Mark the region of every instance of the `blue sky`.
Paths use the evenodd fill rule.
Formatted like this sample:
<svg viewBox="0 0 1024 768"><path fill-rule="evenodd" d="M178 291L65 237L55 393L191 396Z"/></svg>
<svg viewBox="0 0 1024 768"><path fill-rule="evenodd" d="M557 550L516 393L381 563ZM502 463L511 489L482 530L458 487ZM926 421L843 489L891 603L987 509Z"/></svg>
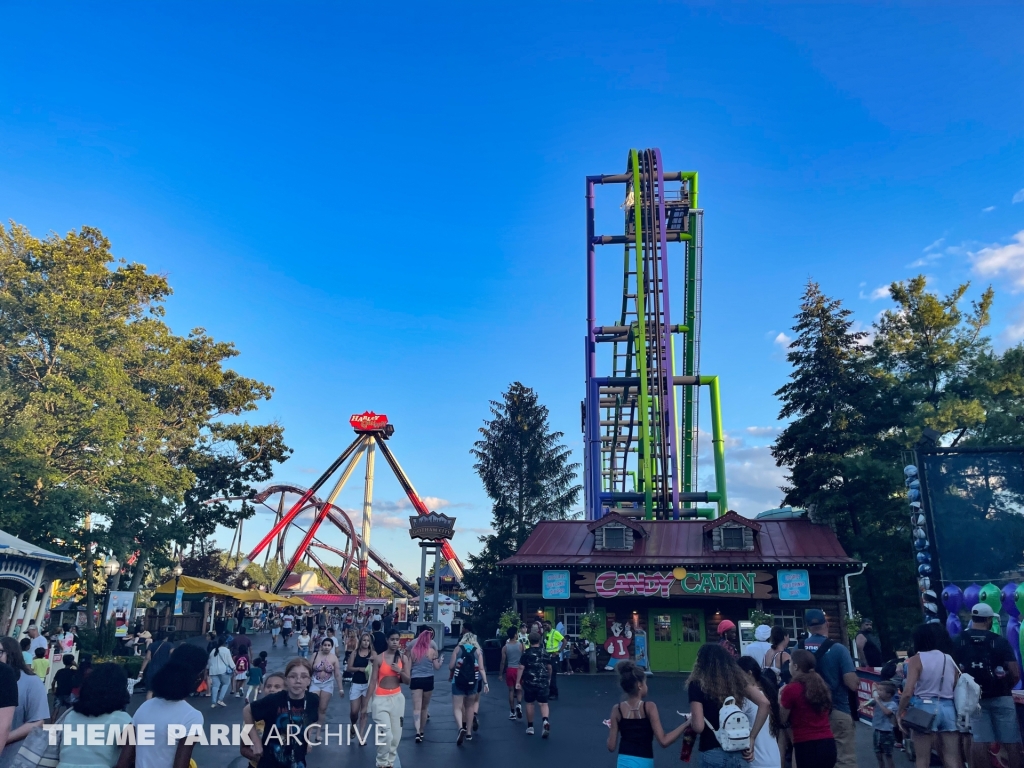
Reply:
<svg viewBox="0 0 1024 768"><path fill-rule="evenodd" d="M21 222L38 235L93 224L111 237L117 255L167 274L174 288L167 319L179 333L199 325L239 346L238 369L277 387L260 416L281 421L295 453L279 478L307 485L350 439L347 416L368 409L387 413L398 429L391 445L420 492L459 518L456 549L471 552L490 515L468 453L491 400L516 379L536 388L579 458L585 304L584 175L621 172L629 147L660 146L668 168L698 170L706 225L702 370L722 376L732 502L746 515L776 505L782 474L767 455L779 407L772 394L785 380L784 342L807 278L845 300L865 326L887 305L878 288L924 271L942 291L965 279L997 287L993 336L1002 347L1024 336L1024 50L1024 7L1020 3L800 5L639 3L393 4L381 10L365 3L212 3L3 4L8 34L0 51L0 218ZM378 484L375 544L409 574L419 567L404 527L401 491L385 475ZM359 482L342 495L343 506L358 510ZM598 204L613 210L618 201L606 193ZM246 529L251 544L264 520Z"/></svg>

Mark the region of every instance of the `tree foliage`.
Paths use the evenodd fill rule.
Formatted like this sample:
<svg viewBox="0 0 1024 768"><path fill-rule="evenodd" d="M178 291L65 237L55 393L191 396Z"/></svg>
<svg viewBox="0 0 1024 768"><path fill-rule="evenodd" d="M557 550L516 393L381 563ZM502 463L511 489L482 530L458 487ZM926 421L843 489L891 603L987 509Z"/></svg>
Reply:
<svg viewBox="0 0 1024 768"><path fill-rule="evenodd" d="M516 381L502 396L501 401L490 402L491 417L479 430L483 438L475 443L471 453L477 459L474 466L492 503L492 527L495 533L479 538L484 546L478 555L470 556L464 583L477 596L478 631L496 626L501 613L512 600L511 577L497 568L497 564L517 551L539 521L569 519L582 487L575 482L579 465L570 463L570 450L560 442L565 435L549 430L547 407L540 405L536 391Z"/></svg>
<svg viewBox="0 0 1024 768"><path fill-rule="evenodd" d="M131 566L132 588L138 588L148 567L170 564L169 542L181 544L204 540L220 524L234 524L237 515L208 500L219 496L247 494L251 484L268 478L273 464L289 455L280 425L251 426L240 419L273 393L270 386L237 373L224 365L238 353L231 343L215 341L200 327L183 336L175 335L163 320L163 301L172 293L166 278L112 256L109 242L97 228L85 227L64 237L34 238L24 227L0 227L0 527L22 538L81 557L87 538ZM94 525L86 538L83 522L90 513Z"/></svg>
<svg viewBox="0 0 1024 768"><path fill-rule="evenodd" d="M984 334L993 298L991 287L966 312L961 308L969 285L961 285L944 297L930 292L923 276L889 286L894 307L882 313L874 326L874 338L855 330L850 311L837 300L825 296L815 282L808 282L794 327L795 337L787 357L793 367L789 381L776 393L782 402L780 417L791 420L771 449L778 465L788 468L784 504L806 507L814 520L832 525L847 552L869 564L863 578L853 580L858 605L869 608L887 648L903 643L920 614L902 471L905 452L916 444L927 427L939 432L943 446L1021 442L1021 394L1024 390L1024 348L1018 346L998 355Z"/></svg>

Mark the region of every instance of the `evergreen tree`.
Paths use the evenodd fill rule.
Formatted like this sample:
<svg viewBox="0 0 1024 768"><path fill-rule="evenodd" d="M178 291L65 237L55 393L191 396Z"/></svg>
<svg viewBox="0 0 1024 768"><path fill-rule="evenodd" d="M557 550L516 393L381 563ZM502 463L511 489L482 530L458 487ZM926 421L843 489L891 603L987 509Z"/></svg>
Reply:
<svg viewBox="0 0 1024 768"><path fill-rule="evenodd" d="M492 416L480 430L483 439L476 442L471 452L477 460L474 466L492 503L492 527L495 533L479 538L484 545L479 555L469 556L470 568L466 571L465 582L479 600L476 607L477 631L492 631L502 612L512 600L511 576L498 569L497 564L517 551L540 520L568 520L582 487L575 482L579 465L570 463L570 449L560 443L564 433L549 431L547 408L539 403L536 391L515 381L499 401L491 401L490 408Z"/></svg>
<svg viewBox="0 0 1024 768"><path fill-rule="evenodd" d="M783 402L779 417L792 420L771 449L778 464L789 469L784 503L806 507L815 521L831 525L848 554L869 564L864 577L852 581L857 605L874 618L887 649L903 642L920 616L902 472L906 452L916 444L925 428L937 430L944 445L1019 443L1022 438L1020 393L1024 393L1024 350L1020 346L996 355L984 334L994 293L988 288L967 314L959 308L969 286L964 284L942 298L928 291L924 276L891 284L890 295L897 307L882 314L875 326L875 337L869 345L865 335L854 331L849 311L809 281L795 325L796 338L787 357L793 366L789 382L776 393Z"/></svg>

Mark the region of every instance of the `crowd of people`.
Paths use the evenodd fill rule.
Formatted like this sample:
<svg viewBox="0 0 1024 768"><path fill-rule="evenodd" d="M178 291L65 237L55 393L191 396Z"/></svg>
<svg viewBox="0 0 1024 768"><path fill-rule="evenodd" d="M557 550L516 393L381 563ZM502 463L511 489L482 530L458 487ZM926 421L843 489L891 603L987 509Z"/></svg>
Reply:
<svg viewBox="0 0 1024 768"><path fill-rule="evenodd" d="M345 613L269 611L262 626L286 649L296 636L295 654L280 671L268 671L268 652L253 653L252 638L242 622L234 633L209 633L206 648L162 634L146 646L142 672L147 697L132 716L126 714L131 691L123 667L67 653L52 680L53 712L47 700L45 650L55 639L61 652L75 649L75 629L66 626L46 639L32 625L22 640L0 637L0 768L15 767L26 739L44 722L58 721L74 726L146 726L156 735L152 744L67 744L61 748L58 768L189 768L193 748L182 738L167 744L168 728L204 725L195 697L208 696L210 708L224 707L227 695L244 699L242 721L256 726L260 738L240 751L252 768L304 768L309 736L326 723L331 697L348 693L348 719L360 743L376 745L378 768L395 766L409 691L416 743L425 740L437 672L447 666L455 728L452 738L459 747L478 735L480 698L491 690L483 648L468 625L447 658L431 627L425 625L403 650L399 631L372 614L359 622ZM879 768L893 768L893 751L901 740L919 768L938 758L946 768L987 765L995 746L1007 749L1010 768L1021 766L1020 733L1010 692L1021 673L1007 641L991 630L994 616L987 604L974 606L971 626L953 641L940 624L923 624L914 631L912 655L884 666L870 702L857 701L859 681L849 649L831 638L826 614L815 608L804 612L805 636L794 646L785 628L761 626L740 653L735 624L721 621L718 642L702 645L686 685L690 710L679 725L665 726L656 703L648 699L648 671L633 661L619 661L615 668L624 697L609 714L607 745L621 768L653 768L654 742L665 748L682 738L684 760L696 746L703 768L825 768L857 766L855 721L860 713L871 717L873 745ZM567 640L560 628L540 620L506 630L497 677L506 685L510 721L525 721L525 734L550 738L551 712ZM875 642L866 621L857 637L858 654ZM298 726L302 739L271 738L291 724ZM963 671L977 683L974 699L959 683Z"/></svg>

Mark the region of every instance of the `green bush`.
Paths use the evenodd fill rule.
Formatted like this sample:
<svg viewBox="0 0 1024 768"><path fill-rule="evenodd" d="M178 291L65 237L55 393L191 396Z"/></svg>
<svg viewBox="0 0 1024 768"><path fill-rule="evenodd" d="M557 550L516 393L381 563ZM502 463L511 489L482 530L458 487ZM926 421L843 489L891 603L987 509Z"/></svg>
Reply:
<svg viewBox="0 0 1024 768"><path fill-rule="evenodd" d="M95 654L99 652L100 648L100 643L99 632L95 629L82 628L77 633L79 651L90 654Z"/></svg>
<svg viewBox="0 0 1024 768"><path fill-rule="evenodd" d="M128 657L123 664L126 674L129 679L135 679L139 677L139 673L143 662L142 657Z"/></svg>

